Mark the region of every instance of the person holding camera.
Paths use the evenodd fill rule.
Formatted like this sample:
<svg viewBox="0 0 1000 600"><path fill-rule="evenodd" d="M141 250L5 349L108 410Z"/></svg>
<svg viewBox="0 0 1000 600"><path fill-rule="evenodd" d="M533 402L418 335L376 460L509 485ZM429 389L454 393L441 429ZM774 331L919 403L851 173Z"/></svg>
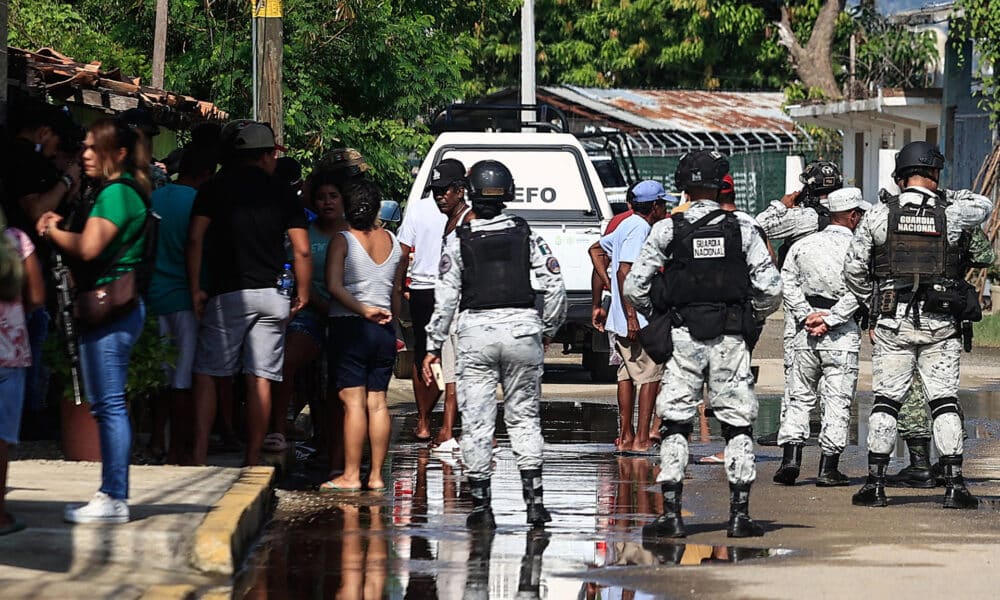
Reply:
<svg viewBox="0 0 1000 600"><path fill-rule="evenodd" d="M924 141L907 144L896 156L894 179L900 181L901 194L886 199L867 213L856 231L844 266L847 287L869 311L873 320L873 404L867 441L869 473L865 484L851 499L855 506L886 507L886 471L896 440L898 415L917 372L933 417L933 433L941 459L945 487L944 508L975 509L979 501L967 490L962 473L963 429L958 397L960 355L962 346L959 322L974 320L980 306L963 278L961 240L987 220L994 206L989 198L964 190L947 194L937 187L945 159L936 146Z"/></svg>

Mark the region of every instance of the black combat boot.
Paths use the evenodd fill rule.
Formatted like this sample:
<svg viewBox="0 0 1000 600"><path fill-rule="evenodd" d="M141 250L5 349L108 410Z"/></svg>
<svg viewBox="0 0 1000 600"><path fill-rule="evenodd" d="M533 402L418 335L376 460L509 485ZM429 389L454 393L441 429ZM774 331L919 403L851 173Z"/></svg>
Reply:
<svg viewBox="0 0 1000 600"><path fill-rule="evenodd" d="M540 578L542 567L542 556L549 543L550 534L543 529L535 528L527 533L525 553L522 557L518 583L517 598L522 599L536 599L540 597Z"/></svg>
<svg viewBox="0 0 1000 600"><path fill-rule="evenodd" d="M910 464L895 475L886 476L887 486L892 487L933 488L938 484L932 474L932 468L929 460L930 438L916 438L906 440L910 458Z"/></svg>
<svg viewBox="0 0 1000 600"><path fill-rule="evenodd" d="M467 518L466 526L471 529L483 529L492 530L496 529L496 524L493 512L491 506L491 479L468 479L473 508Z"/></svg>
<svg viewBox="0 0 1000 600"><path fill-rule="evenodd" d="M781 464L773 477L773 482L787 485L793 485L800 473L802 456L802 444L786 444L781 447L783 447L783 456Z"/></svg>
<svg viewBox="0 0 1000 600"><path fill-rule="evenodd" d="M849 484L849 478L839 471L839 467L840 453L831 455L823 454L820 459L818 475L816 481L817 487L828 487L845 486Z"/></svg>
<svg viewBox="0 0 1000 600"><path fill-rule="evenodd" d="M651 523L642 528L643 539L662 538L682 538L687 536L681 514L681 502L683 486L682 482L671 483L665 481L661 486L664 502L664 512Z"/></svg>
<svg viewBox="0 0 1000 600"><path fill-rule="evenodd" d="M520 471L523 491L523 496L527 509L527 523L534 526L542 526L546 523L552 520L549 513L543 504L543 496L542 473L541 469L528 469Z"/></svg>
<svg viewBox="0 0 1000 600"><path fill-rule="evenodd" d="M945 480L945 493L943 507L957 509L977 509L979 503L978 499L970 493L965 484L962 472L963 459L962 455L947 455L940 458Z"/></svg>
<svg viewBox="0 0 1000 600"><path fill-rule="evenodd" d="M869 473L865 484L857 493L852 496L852 505L884 508L888 503L885 493L886 470L890 459L889 454L869 452Z"/></svg>
<svg viewBox="0 0 1000 600"><path fill-rule="evenodd" d="M749 498L751 483L739 484L730 483L731 500L729 525L727 531L727 536L734 538L755 537L764 536L764 529L749 517Z"/></svg>

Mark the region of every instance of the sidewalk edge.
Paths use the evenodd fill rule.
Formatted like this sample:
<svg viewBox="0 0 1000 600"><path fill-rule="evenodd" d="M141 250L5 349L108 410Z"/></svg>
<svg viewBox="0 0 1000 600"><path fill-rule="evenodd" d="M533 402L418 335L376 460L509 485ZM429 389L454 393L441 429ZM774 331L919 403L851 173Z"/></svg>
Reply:
<svg viewBox="0 0 1000 600"><path fill-rule="evenodd" d="M195 533L190 562L195 569L204 573L232 576L267 517L273 495L272 487L276 478L276 468L269 466L244 467L238 479L211 509Z"/></svg>

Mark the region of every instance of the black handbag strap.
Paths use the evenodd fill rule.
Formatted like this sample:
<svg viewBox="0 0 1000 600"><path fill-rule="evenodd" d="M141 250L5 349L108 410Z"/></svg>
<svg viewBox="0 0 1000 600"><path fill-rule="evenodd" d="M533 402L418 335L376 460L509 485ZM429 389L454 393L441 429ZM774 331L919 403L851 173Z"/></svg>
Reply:
<svg viewBox="0 0 1000 600"><path fill-rule="evenodd" d="M109 260L105 267L96 276L91 283L91 287L98 281L110 275L112 270L125 253L132 249L138 242L149 230L152 217L152 208L151 203L142 189L135 180L120 178L107 183L98 193L98 195L106 188L116 184L124 184L136 191L145 206L146 210L143 226L132 237L122 244Z"/></svg>

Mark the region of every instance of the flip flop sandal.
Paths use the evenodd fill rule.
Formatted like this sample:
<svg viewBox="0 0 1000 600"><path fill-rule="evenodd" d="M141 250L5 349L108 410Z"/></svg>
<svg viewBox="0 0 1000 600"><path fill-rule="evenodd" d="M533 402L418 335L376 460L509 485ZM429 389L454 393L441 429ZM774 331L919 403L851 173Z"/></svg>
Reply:
<svg viewBox="0 0 1000 600"><path fill-rule="evenodd" d="M338 486L329 481L323 483L319 486L318 491L324 493L360 493L363 488L350 488Z"/></svg>
<svg viewBox="0 0 1000 600"><path fill-rule="evenodd" d="M23 530L27 527L24 523L18 520L12 515L8 513L8 517L12 520L9 524L3 527L0 527L0 536L2 536L18 532Z"/></svg>

